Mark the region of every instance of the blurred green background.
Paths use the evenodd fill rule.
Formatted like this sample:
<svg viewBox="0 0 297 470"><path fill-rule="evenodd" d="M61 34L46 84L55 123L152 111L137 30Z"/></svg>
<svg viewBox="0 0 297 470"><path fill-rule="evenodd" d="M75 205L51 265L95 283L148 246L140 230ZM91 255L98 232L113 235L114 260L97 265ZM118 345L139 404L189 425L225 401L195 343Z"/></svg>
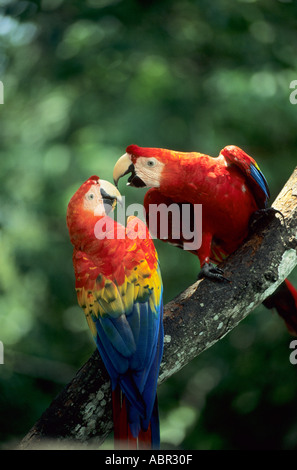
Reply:
<svg viewBox="0 0 297 470"><path fill-rule="evenodd" d="M113 165L131 143L186 151L195 150L216 156L224 145L234 144L243 148L256 159L268 179L273 200L296 166L297 124L297 107L290 103L290 83L297 78L297 2L288 0L182 0L148 1L126 0L58 0L22 1L0 0L0 78L4 85L4 104L0 105L1 120L0 133L0 198L0 340L4 343L5 364L0 366L0 448L14 447L95 349L82 312L76 304L71 248L65 223L65 212L70 196L93 173L111 181ZM289 361L291 338L278 316L260 307L226 337L195 360L159 388L162 445L166 448L195 449L297 449L297 369ZM166 303L196 279L199 264L193 256L156 241L162 268ZM122 179L119 187L131 202L142 202L144 191L126 187ZM290 278L297 286L297 275L293 273Z"/></svg>

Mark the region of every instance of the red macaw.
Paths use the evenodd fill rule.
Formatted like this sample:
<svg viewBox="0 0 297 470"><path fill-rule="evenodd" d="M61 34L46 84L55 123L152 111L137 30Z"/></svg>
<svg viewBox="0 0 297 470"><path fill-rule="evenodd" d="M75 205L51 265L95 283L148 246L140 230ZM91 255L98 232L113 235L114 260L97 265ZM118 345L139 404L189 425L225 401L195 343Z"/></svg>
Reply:
<svg viewBox="0 0 297 470"><path fill-rule="evenodd" d="M163 305L162 301L163 289L157 253L145 224L134 217L129 217L126 227L116 222L109 214L121 197L119 192L111 183L93 176L82 184L70 200L67 211L67 224L71 242L74 246L73 261L76 282L75 286L79 305L83 308L90 329L94 337L98 349L111 379L115 444L127 448L158 448L160 443L158 409L156 392L159 369L163 348ZM137 238L135 230L137 224Z"/></svg>
<svg viewBox="0 0 297 470"><path fill-rule="evenodd" d="M172 236L174 226L171 226L167 237L160 237L158 222L154 219L155 226L150 221L149 204L163 204L167 207L174 203L179 204L190 204L193 210L194 204L202 204L202 242L200 247L190 251L199 257L201 270L198 277L207 277L219 280L224 280L223 271L211 263L216 265L238 248L246 238L249 232L251 218L253 214L266 208L270 195L267 182L256 161L241 149L235 146L228 146L221 150L217 158L194 152L188 153L156 148L143 148L132 144L126 148L126 153L119 159L114 168L113 176L116 186L121 177L129 173L128 185L136 187L147 187L152 188L145 194L144 203L147 221L151 233L164 241L169 241L183 249L185 241L182 235L178 238ZM276 302L277 295L264 303L269 308L275 307L285 321L290 332L297 335L297 292L287 279L282 286L282 302ZM283 302L286 297L288 302Z"/></svg>

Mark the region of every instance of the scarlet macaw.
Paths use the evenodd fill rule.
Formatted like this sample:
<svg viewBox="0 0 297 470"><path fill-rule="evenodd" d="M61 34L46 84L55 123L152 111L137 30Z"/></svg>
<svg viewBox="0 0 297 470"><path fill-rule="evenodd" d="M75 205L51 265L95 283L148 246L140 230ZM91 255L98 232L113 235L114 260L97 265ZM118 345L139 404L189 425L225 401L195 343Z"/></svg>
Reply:
<svg viewBox="0 0 297 470"><path fill-rule="evenodd" d="M111 183L93 176L82 184L70 200L67 210L67 224L71 242L74 246L73 261L75 276L75 286L79 305L83 308L90 329L94 337L98 349L111 379L114 428L114 438L123 448L158 448L160 440L158 410L156 388L163 348L163 304L162 298L163 288L157 253L145 224L134 217L129 217L126 228L108 215L122 197L119 192ZM137 221L137 238L135 231Z"/></svg>
<svg viewBox="0 0 297 470"><path fill-rule="evenodd" d="M199 277L207 277L219 280L224 280L223 271L211 263L216 265L238 248L248 235L251 217L256 212L266 208L270 195L267 182L255 160L238 147L229 145L222 150L217 158L194 152L188 153L156 148L143 148L132 144L126 148L126 153L119 159L114 168L113 177L116 185L121 177L129 173L128 185L136 187L146 187L151 188L145 195L144 204L148 226L153 234L164 241L172 242L183 249L185 241L181 234L180 239L173 239L171 225L167 239L160 237L158 226L151 226L149 204L164 204L169 207L172 203L183 204L190 204L192 208L197 204L202 204L202 243L199 249L191 251L199 258L201 270ZM269 308L276 308L279 314L283 317L290 332L297 335L297 292L287 279L281 287L282 295L282 302L277 294L263 303Z"/></svg>

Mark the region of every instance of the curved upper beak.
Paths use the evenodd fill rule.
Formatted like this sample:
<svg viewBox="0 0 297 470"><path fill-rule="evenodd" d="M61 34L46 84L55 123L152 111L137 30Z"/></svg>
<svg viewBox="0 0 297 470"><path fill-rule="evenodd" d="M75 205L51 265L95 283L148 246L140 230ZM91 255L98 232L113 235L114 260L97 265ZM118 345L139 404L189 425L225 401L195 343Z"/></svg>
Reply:
<svg viewBox="0 0 297 470"><path fill-rule="evenodd" d="M118 186L118 182L120 178L129 173L134 171L134 166L132 162L130 154L126 153L122 155L116 163L114 167L113 173L113 177L115 185Z"/></svg>
<svg viewBox="0 0 297 470"><path fill-rule="evenodd" d="M136 174L134 165L131 159L131 154L125 153L117 162L114 167L113 173L113 177L116 187L120 178L129 173L131 174L128 180L127 185L139 188L141 187L145 187L146 185Z"/></svg>
<svg viewBox="0 0 297 470"><path fill-rule="evenodd" d="M100 179L99 181L100 187L100 191L104 204L111 206L111 209L114 209L118 201L121 206L122 204L122 197L120 193L116 187L111 183L105 180Z"/></svg>

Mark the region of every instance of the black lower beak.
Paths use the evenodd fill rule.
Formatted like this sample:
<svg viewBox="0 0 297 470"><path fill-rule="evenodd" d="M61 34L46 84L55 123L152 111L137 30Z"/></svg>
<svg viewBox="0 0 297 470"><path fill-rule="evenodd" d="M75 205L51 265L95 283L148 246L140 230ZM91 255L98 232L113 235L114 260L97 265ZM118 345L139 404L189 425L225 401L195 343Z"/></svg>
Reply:
<svg viewBox="0 0 297 470"><path fill-rule="evenodd" d="M111 196L102 188L101 187L100 191L105 209L106 214L109 214L113 209L116 203L116 197Z"/></svg>
<svg viewBox="0 0 297 470"><path fill-rule="evenodd" d="M129 167L129 168L125 174L131 172L131 174L129 178L128 179L128 183L126 183L130 186L138 188L143 187L147 186L146 185L136 174L134 165L132 163Z"/></svg>

